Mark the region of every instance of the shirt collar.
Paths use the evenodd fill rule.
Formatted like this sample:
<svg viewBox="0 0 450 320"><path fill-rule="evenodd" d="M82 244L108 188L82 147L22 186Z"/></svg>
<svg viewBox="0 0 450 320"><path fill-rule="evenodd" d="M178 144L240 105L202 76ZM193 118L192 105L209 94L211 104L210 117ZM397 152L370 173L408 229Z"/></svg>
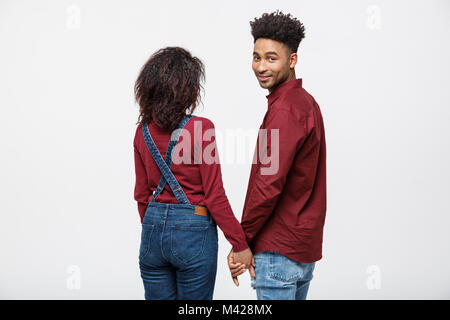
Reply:
<svg viewBox="0 0 450 320"><path fill-rule="evenodd" d="M293 88L301 88L302 86L302 78L298 78L300 79L293 79L287 82L286 82L279 86L273 91L268 95L266 97L268 100L268 106L270 106L279 96Z"/></svg>

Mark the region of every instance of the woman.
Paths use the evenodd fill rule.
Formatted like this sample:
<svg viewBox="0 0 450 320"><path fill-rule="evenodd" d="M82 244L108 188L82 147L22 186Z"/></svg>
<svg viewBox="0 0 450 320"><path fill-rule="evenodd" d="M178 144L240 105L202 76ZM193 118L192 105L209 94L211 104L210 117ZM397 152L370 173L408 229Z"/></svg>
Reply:
<svg viewBox="0 0 450 320"><path fill-rule="evenodd" d="M212 299L217 267L218 238L217 231L217 224L233 247L235 262L247 267L251 264L252 254L246 242L245 235L230 206L222 184L221 172L215 143L213 122L205 118L192 115L200 99L201 82L204 78L204 64L183 48L175 47L166 47L154 53L142 68L135 85L136 100L140 107L140 115L134 141L136 180L134 195L137 202L142 224L139 264L145 291L145 299Z"/></svg>

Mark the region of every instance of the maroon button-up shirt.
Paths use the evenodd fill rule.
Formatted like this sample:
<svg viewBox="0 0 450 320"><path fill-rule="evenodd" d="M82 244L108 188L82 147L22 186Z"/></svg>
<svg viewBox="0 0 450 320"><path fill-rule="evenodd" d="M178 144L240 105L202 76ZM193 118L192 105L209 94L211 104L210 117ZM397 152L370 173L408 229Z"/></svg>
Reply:
<svg viewBox="0 0 450 320"><path fill-rule="evenodd" d="M294 260L307 263L322 259L322 243L326 209L326 150L324 126L320 108L314 99L302 86L302 79L295 79L282 84L267 96L268 108L260 129L267 129L267 139L259 135L255 152L259 154L262 150L268 153L272 163L267 163L267 157L262 159L258 156L256 163L252 165L241 223L253 253L268 251L278 252ZM272 129L278 129L278 165L273 163L276 159L271 152L276 152L276 137L271 134Z"/></svg>

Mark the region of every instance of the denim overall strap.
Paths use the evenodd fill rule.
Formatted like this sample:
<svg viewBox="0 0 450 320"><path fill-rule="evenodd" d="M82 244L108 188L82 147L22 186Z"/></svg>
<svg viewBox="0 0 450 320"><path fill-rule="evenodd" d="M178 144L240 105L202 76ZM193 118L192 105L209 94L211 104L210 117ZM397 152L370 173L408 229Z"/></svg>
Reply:
<svg viewBox="0 0 450 320"><path fill-rule="evenodd" d="M148 124L143 124L142 127L144 139L151 154L166 181L169 185L177 200L181 204L190 204L190 203L187 197L176 179L170 169L166 162L162 157L153 140L151 136L148 128ZM170 152L166 154L166 159L171 163L172 154L171 149ZM178 136L176 141L178 141L179 135L181 132L181 130L177 130L178 132ZM153 202L156 197L152 197L152 202ZM172 139L172 137L168 147L169 149ZM184 120L187 116L185 116L182 121L183 124ZM174 147L172 146L170 149Z"/></svg>
<svg viewBox="0 0 450 320"><path fill-rule="evenodd" d="M165 161L168 167L171 168L172 160L174 149L174 148L177 144L181 133L181 131L188 122L194 117L196 117L194 115L190 115L190 116L185 115L178 125L176 129L172 132L170 141L167 148ZM152 198L152 202L154 202L160 193L164 188L166 184L166 180L164 176L165 175L162 175L156 190Z"/></svg>

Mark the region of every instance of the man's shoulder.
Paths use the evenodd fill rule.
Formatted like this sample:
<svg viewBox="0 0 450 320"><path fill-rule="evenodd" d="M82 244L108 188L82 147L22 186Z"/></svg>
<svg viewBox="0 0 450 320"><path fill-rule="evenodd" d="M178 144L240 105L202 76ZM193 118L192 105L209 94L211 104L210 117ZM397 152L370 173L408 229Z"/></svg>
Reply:
<svg viewBox="0 0 450 320"><path fill-rule="evenodd" d="M283 110L290 113L295 117L299 119L311 115L314 108L314 98L302 87L290 90L286 92L281 96L273 103L272 108L273 112Z"/></svg>

